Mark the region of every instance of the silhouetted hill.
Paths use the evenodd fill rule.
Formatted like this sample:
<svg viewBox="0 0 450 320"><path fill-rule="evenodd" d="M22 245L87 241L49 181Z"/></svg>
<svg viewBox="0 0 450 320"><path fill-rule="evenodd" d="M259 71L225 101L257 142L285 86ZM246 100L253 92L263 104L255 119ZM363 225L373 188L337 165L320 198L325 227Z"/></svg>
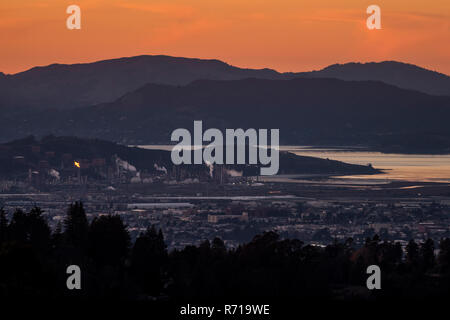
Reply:
<svg viewBox="0 0 450 320"><path fill-rule="evenodd" d="M150 150L122 145L107 141L95 139L84 139L76 137L63 137L47 136L38 141L33 135L25 138L5 143L0 145L0 177L27 177L29 169L34 170L49 170L53 168L60 172L63 168L74 170L73 161L81 161L83 167L84 162L93 164L93 159L103 159L103 166L114 166L116 156L134 166L137 170L149 172L158 172L154 164L172 171L173 165L169 151L159 150ZM375 174L381 171L368 166L355 165L342 162L311 157L298 156L287 152L280 152L280 167L279 174ZM181 165L185 170L194 173L204 172L205 176L209 175L209 168L205 165ZM227 165L227 167L243 171L245 176L259 171L257 166ZM84 169L86 174L96 174L96 172Z"/></svg>
<svg viewBox="0 0 450 320"><path fill-rule="evenodd" d="M431 94L450 95L450 81L448 76L412 65L396 62L386 62L378 63L334 65L319 71L296 73L279 73L270 69L263 69L259 70L238 68L217 60L207 60L164 56L160 55L156 56L145 55L139 56L100 61L92 63L72 64L54 64L43 67L36 67L26 71L12 75L0 75L0 105L3 109L20 107L65 109L110 102L149 83L175 85L185 85L193 81L202 79L215 80L235 80L249 78L274 79L291 79L297 77L314 77L337 78L345 80L377 80L403 88L416 90Z"/></svg>
<svg viewBox="0 0 450 320"><path fill-rule="evenodd" d="M43 67L36 67L24 72L6 76L0 88L0 106L8 107L17 106L23 107L58 108L65 109L113 101L126 93L137 89L147 83L155 83L177 85L183 85L198 79L207 79L228 80L252 77L265 78L281 77L278 73L270 69L257 70L236 68L218 60L207 60L161 56L137 56L133 57L101 61L90 63L68 65L64 64L54 64Z"/></svg>
<svg viewBox="0 0 450 320"><path fill-rule="evenodd" d="M38 141L33 135L25 138L16 140L6 143L0 145L0 174L4 176L17 175L28 175L28 169L37 170L41 170L41 161L49 162L47 168L60 168L63 163L70 168L74 168L73 161L100 159L104 159L106 165L113 165L115 155L124 160L130 161L141 170L155 171L154 164L162 166L171 163L170 156L167 152L156 150L146 150L124 146L111 142L94 139L82 139L75 137L63 137L47 136Z"/></svg>
<svg viewBox="0 0 450 320"><path fill-rule="evenodd" d="M279 128L281 144L361 145L388 148L391 140L397 145L408 145L408 150L428 152L448 152L450 145L450 128L447 123L450 116L450 97L428 95L415 91L405 90L379 82L367 81L345 81L334 79L315 79L300 78L291 80L272 80L250 79L231 81L196 81L186 86L176 86L149 84L110 103L68 111L27 112L20 115L21 121L16 122L5 120L0 122L3 139L12 139L17 136L54 134L101 138L127 144L137 144L170 143L171 132L178 127L193 130L193 120L203 120L204 128ZM410 137L429 137L429 139L420 139L410 141Z"/></svg>
<svg viewBox="0 0 450 320"><path fill-rule="evenodd" d="M446 95L450 96L450 77L444 74L422 68L415 65L392 61L385 61L383 62L335 64L318 71L295 73L296 76L320 78L334 78L338 79L359 81L374 80L397 86L402 88L415 90L430 94L439 95Z"/></svg>

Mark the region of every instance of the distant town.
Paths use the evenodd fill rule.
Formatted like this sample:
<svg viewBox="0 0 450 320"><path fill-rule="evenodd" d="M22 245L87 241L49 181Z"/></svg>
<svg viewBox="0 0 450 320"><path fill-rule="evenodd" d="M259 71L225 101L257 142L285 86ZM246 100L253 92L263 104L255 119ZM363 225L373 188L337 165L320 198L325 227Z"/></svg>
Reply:
<svg viewBox="0 0 450 320"><path fill-rule="evenodd" d="M382 239L396 241L405 246L410 239L421 241L429 238L437 240L450 236L450 195L446 185L431 183L418 185L402 182L371 186L330 184L324 176L312 176L301 182L270 182L224 166L206 167L196 170L167 165L163 160L148 164L149 170L138 170L135 165L118 156L81 158L66 152L44 151L37 145L27 147L28 157L34 158L33 168L24 155L9 154L16 174L3 177L0 181L0 204L11 216L16 209L26 210L39 205L53 230L62 225L69 204L79 200L84 203L88 218L92 219L96 216L115 214L120 216L128 227L131 237L135 238L152 225L163 230L169 249L182 248L188 245L197 245L205 240L220 237L228 247L233 248L251 240L253 236L265 231L276 231L282 238L295 238L319 246L351 238L355 245L362 245L367 238L378 234ZM13 148L1 144L4 155Z"/></svg>

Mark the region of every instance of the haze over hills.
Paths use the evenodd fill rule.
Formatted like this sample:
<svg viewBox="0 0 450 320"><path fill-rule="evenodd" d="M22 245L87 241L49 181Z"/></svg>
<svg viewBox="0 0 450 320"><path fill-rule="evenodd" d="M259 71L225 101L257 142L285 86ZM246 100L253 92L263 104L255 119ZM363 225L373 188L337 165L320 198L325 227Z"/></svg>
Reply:
<svg viewBox="0 0 450 320"><path fill-rule="evenodd" d="M347 81L332 79L297 78L290 80L247 79L234 81L200 80L184 86L149 84L120 98L114 102L67 111L50 110L45 112L26 112L19 116L22 121L16 122L1 117L0 122L4 141L29 134L42 135L49 134L94 137L129 144L170 143L171 132L178 127L192 129L194 120L203 120L204 128L280 128L280 144L319 145L363 145L386 149L405 146L407 151L436 152L450 152L450 128L447 123L450 116L450 96L433 96L419 92L402 89L376 81Z"/></svg>
<svg viewBox="0 0 450 320"><path fill-rule="evenodd" d="M282 73L269 69L263 69L259 70L238 68L217 60L208 60L162 56L152 56L146 55L79 64L54 64L43 67L36 67L26 71L12 75L0 75L0 107L7 108L27 107L36 108L50 108L65 109L92 105L114 101L129 92L136 90L148 83L175 85L185 85L193 81L201 79L216 80L235 80L249 78L274 79L290 79L298 77L316 77L337 78L345 80L377 80L403 88L416 90L432 94L443 94L450 95L450 77L442 74L415 66L398 62L384 62L378 63L334 65L319 71L294 73Z"/></svg>

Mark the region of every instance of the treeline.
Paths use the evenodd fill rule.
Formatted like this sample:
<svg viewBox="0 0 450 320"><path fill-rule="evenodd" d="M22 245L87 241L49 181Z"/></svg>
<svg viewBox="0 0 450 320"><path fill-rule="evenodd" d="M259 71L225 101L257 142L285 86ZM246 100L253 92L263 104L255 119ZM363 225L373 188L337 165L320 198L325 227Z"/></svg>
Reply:
<svg viewBox="0 0 450 320"><path fill-rule="evenodd" d="M298 239L282 239L274 232L267 232L257 236L250 242L235 249L227 249L222 240L204 241L200 246L188 246L181 250L168 251L161 230L150 227L132 243L126 226L118 215L99 216L88 222L82 203L76 202L69 207L64 222L52 232L38 206L27 212L16 210L9 221L4 210L0 210L0 298L71 299L109 299L151 301L222 301L226 299L265 299L296 298L346 299L437 298L448 296L450 285L450 239L443 239L436 245L431 239L419 244L411 240L404 251L398 243L382 241L376 236L367 239L364 247L354 248L351 238L343 243L336 242L324 247L306 245ZM382 290L369 291L366 287L367 266L377 264L382 271ZM68 276L65 269L70 265L78 265L81 269L81 290L68 290L66 283ZM440 250L438 255L434 254L437 246Z"/></svg>

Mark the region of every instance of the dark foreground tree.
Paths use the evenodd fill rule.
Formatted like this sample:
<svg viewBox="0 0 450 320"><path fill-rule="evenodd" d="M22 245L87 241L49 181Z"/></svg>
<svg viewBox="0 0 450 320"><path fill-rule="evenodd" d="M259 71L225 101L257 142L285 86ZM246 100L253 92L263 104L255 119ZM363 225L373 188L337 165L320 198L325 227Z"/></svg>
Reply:
<svg viewBox="0 0 450 320"><path fill-rule="evenodd" d="M163 235L160 229L158 233L153 225L147 228L146 232L141 234L136 240L132 250L131 259L131 268L133 275L138 282L145 293L154 296L159 295L163 288L164 275L168 257Z"/></svg>
<svg viewBox="0 0 450 320"><path fill-rule="evenodd" d="M75 295L79 299L133 299L157 300L167 298L172 301L202 301L221 302L231 299L246 301L275 301L279 298L296 299L301 302L310 299L337 299L422 298L444 297L449 293L450 239L441 239L438 261L434 258L433 241L428 241L419 246L412 240L407 246L406 260L402 260L402 250L399 244L380 240L378 236L369 237L363 247L355 248L351 240L342 243L336 240L328 246L306 245L298 239L283 239L275 232L268 232L255 236L252 241L233 249L227 248L226 243L218 238L168 253L164 241L162 231L151 227L139 236L130 251L130 237L121 217L113 215L96 217L89 226L81 204L75 204L69 207L65 233L57 229L52 235L40 209L34 208L28 212L17 210L8 224L5 214L0 214L0 229L6 236L0 246L0 297L3 302L5 298L26 297L48 299L71 299ZM370 291L366 288L367 266L374 263L380 265L382 272L383 290ZM75 292L66 288L66 267L71 264L79 265L82 271L82 290ZM82 247L85 240L85 250L76 250ZM75 230L85 234L81 237Z"/></svg>
<svg viewBox="0 0 450 320"><path fill-rule="evenodd" d="M120 216L116 215L108 215L94 218L90 226L88 239L88 255L99 265L119 266L123 264L127 256L130 245L130 236Z"/></svg>
<svg viewBox="0 0 450 320"><path fill-rule="evenodd" d="M28 213L21 210L16 210L8 227L8 233L10 237L10 240L22 245L29 245L36 249L40 253L44 254L48 252L50 245L51 231L46 221L42 215L42 210L37 207L33 207Z"/></svg>
<svg viewBox="0 0 450 320"><path fill-rule="evenodd" d="M7 240L7 236L8 222L5 210L2 208L0 208L0 245Z"/></svg>
<svg viewBox="0 0 450 320"><path fill-rule="evenodd" d="M85 251L88 239L88 233L89 227L88 222L84 208L82 202L76 202L70 205L69 209L68 209L66 218L64 221L64 228L65 226L64 235L65 239L68 245L79 249Z"/></svg>
<svg viewBox="0 0 450 320"><path fill-rule="evenodd" d="M419 251L419 247L415 241L411 239L406 247L406 263L412 267L416 267L419 263L420 258Z"/></svg>
<svg viewBox="0 0 450 320"><path fill-rule="evenodd" d="M443 238L445 239L441 239L439 247L440 249L438 257L438 261L440 266L441 271L445 273L450 273L450 238Z"/></svg>
<svg viewBox="0 0 450 320"><path fill-rule="evenodd" d="M423 271L427 271L431 269L435 266L435 259L434 250L435 250L434 246L434 242L432 239L428 239L423 243L421 244L420 249L420 253L421 267L425 270Z"/></svg>

